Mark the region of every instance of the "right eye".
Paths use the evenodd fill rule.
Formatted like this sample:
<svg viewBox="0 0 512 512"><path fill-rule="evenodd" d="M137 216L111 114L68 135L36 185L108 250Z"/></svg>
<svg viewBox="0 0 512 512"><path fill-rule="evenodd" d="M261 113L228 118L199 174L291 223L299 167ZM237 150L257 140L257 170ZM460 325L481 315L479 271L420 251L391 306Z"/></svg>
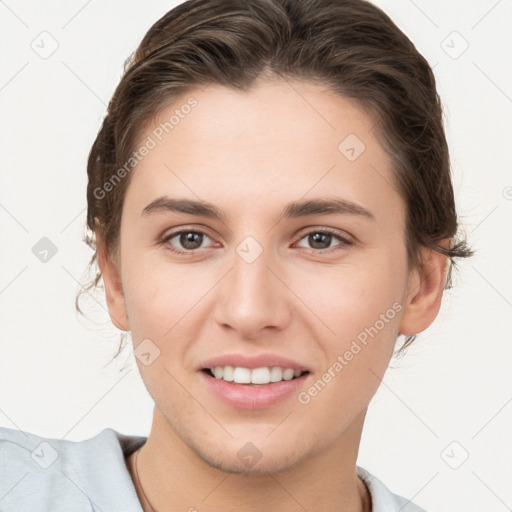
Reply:
<svg viewBox="0 0 512 512"><path fill-rule="evenodd" d="M207 234L201 231L191 230L181 230L168 234L161 242L171 251L180 254L189 254L199 249L204 248L202 245L206 238L211 240ZM175 248L177 244L178 248Z"/></svg>

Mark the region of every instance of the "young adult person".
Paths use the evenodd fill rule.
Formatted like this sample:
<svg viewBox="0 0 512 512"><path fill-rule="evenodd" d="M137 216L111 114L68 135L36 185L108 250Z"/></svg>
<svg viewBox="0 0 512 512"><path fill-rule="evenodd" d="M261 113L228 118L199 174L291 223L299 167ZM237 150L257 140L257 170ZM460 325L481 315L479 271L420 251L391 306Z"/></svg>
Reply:
<svg viewBox="0 0 512 512"><path fill-rule="evenodd" d="M363 0L192 0L175 7L152 26L133 55L112 98L88 160L87 223L93 236L89 239L99 271L93 286L103 280L110 317L119 330L130 332L142 379L156 405L149 437L127 436L108 428L91 439L76 443L0 428L0 473L4 482L28 475L0 504L1 510L204 511L419 511L418 507L391 492L380 480L356 464L365 414L401 336L409 343L436 319L454 259L471 253L459 234L442 113L432 70L413 44L380 9Z"/></svg>

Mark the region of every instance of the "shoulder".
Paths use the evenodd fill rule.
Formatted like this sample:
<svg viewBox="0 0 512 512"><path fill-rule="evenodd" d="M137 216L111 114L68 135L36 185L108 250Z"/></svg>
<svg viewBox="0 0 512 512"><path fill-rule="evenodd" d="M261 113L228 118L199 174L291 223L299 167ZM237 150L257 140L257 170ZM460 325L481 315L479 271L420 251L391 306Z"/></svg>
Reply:
<svg viewBox="0 0 512 512"><path fill-rule="evenodd" d="M427 512L409 500L393 493L387 488L383 482L362 467L357 466L357 473L365 483L370 493L372 500L372 512Z"/></svg>
<svg viewBox="0 0 512 512"><path fill-rule="evenodd" d="M25 510L77 511L118 510L119 504L125 504L123 510L140 512L140 508L135 508L138 502L124 458L145 442L146 438L135 436L127 436L108 428L89 439L81 441L47 438L19 430L0 427L0 492L2 512ZM117 503L116 508L111 507L113 503Z"/></svg>

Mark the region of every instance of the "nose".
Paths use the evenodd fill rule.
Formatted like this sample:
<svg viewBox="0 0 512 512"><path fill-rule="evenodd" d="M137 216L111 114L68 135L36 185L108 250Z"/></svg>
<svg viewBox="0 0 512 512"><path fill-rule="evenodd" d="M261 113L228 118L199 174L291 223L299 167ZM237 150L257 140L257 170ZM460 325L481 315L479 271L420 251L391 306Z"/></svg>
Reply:
<svg viewBox="0 0 512 512"><path fill-rule="evenodd" d="M245 258L243 253L234 252L232 269L218 285L216 299L215 318L218 324L224 329L229 328L237 332L239 336L248 339L256 339L264 335L267 330L275 331L284 329L290 320L292 307L291 294L284 282L275 259L264 250L254 261Z"/></svg>

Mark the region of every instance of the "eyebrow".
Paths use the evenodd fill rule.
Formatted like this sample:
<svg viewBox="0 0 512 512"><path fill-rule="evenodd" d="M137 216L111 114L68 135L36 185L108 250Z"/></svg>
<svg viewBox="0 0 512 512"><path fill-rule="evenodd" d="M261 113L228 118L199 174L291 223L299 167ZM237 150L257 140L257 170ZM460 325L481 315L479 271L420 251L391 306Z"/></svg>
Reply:
<svg viewBox="0 0 512 512"><path fill-rule="evenodd" d="M375 221L374 215L367 209L355 203L339 198L300 200L287 204L282 211L280 218L295 218L313 215L348 214L361 216ZM172 198L166 196L162 196L149 203L143 210L141 216L142 217L165 212L181 213L206 217L219 220L224 222L227 215L212 204L205 201L199 200Z"/></svg>

